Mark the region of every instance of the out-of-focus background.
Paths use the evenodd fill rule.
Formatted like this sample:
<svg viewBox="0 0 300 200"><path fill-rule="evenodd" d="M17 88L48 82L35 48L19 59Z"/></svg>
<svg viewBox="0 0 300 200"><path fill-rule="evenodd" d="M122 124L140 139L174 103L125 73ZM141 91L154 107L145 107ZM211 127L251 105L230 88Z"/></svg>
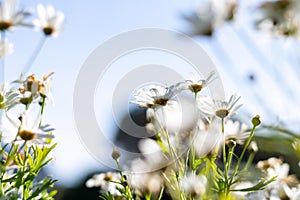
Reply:
<svg viewBox="0 0 300 200"><path fill-rule="evenodd" d="M55 151L55 160L47 169L47 174L51 174L58 180L57 185L66 189L84 185L84 180L94 172L105 171L107 168L95 160L88 153L81 143L73 119L73 94L76 78L83 63L94 49L108 39L117 34L139 28L152 27L174 30L186 33L193 33L194 27L187 20L197 9L201 9L207 1L195 0L183 0L166 1L156 0L126 1L122 0L106 1L93 0L81 1L51 1L41 0L42 4L50 4L65 14L64 30L58 37L49 39L42 50L29 73L40 75L52 71L56 72L53 79L53 93L55 101L54 107L47 106L46 118L56 129L55 133L58 146ZM263 1L254 0L252 1L240 1L239 9L233 21L224 23L215 30L211 36L203 36L194 34L194 39L204 48L215 64L220 74L227 94L234 90L241 95L244 106L242 111L245 117L260 114L265 125L281 125L295 132L299 131L300 109L300 95L299 88L300 84L299 43L296 37L275 37L271 34L263 31L257 31L254 27L257 6ZM13 67L7 70L6 74L7 80L14 80L18 76L17 72L22 69L18 66L23 66L41 37L39 33L34 34L20 27L21 31L8 33L8 39L14 41L15 53L7 58L6 62ZM20 1L20 6L33 7L37 6L37 0ZM97 189L88 189L94 193L97 198ZM111 135L116 132L112 127ZM80 199L80 195L75 198Z"/></svg>

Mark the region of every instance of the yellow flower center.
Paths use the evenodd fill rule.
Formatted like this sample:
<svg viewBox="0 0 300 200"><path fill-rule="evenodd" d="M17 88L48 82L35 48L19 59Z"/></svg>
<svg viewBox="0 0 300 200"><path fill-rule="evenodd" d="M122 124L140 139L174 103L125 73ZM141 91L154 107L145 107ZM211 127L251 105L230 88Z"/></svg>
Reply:
<svg viewBox="0 0 300 200"><path fill-rule="evenodd" d="M203 86L200 84L192 84L194 85L190 85L189 88L190 90L196 94L202 90Z"/></svg>
<svg viewBox="0 0 300 200"><path fill-rule="evenodd" d="M20 138L26 141L31 140L33 140L35 138L35 134L31 131L25 130L21 130L19 133Z"/></svg>
<svg viewBox="0 0 300 200"><path fill-rule="evenodd" d="M165 106L167 103L169 99L165 98L160 98L153 101L155 102L152 102L156 105L160 105Z"/></svg>
<svg viewBox="0 0 300 200"><path fill-rule="evenodd" d="M229 115L229 111L226 109L220 109L216 111L215 110L215 115L223 119L224 118L228 116Z"/></svg>
<svg viewBox="0 0 300 200"><path fill-rule="evenodd" d="M0 24L0 30L3 31L7 30L8 28L12 26L12 23L10 22L1 21Z"/></svg>
<svg viewBox="0 0 300 200"><path fill-rule="evenodd" d="M3 109L4 108L4 104L5 98L2 92L0 92L0 109Z"/></svg>
<svg viewBox="0 0 300 200"><path fill-rule="evenodd" d="M112 181L112 177L113 179L112 174L108 173L106 174L105 175L104 180L108 182Z"/></svg>
<svg viewBox="0 0 300 200"><path fill-rule="evenodd" d="M52 35L54 31L55 30L51 27L44 27L43 30L44 34L48 36L48 35Z"/></svg>

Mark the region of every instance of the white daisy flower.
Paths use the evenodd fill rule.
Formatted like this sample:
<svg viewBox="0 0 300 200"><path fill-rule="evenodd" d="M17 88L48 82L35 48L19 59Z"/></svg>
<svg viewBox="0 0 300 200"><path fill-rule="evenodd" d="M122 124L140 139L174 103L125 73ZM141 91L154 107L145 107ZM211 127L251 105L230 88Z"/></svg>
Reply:
<svg viewBox="0 0 300 200"><path fill-rule="evenodd" d="M205 87L214 80L217 78L215 76L216 72L214 71L212 71L206 79L198 79L200 78L195 75L197 74L192 73L190 74L190 78L187 80L186 81L188 85L188 89L196 95Z"/></svg>
<svg viewBox="0 0 300 200"><path fill-rule="evenodd" d="M191 196L194 197L204 195L207 189L206 187L207 183L207 180L205 176L203 175L197 175L192 173L188 173L183 179L181 179L179 183L180 187L186 194Z"/></svg>
<svg viewBox="0 0 300 200"><path fill-rule="evenodd" d="M185 88L185 84L181 83L176 84L170 87L169 88L164 86L158 85L152 85L145 87L142 88L136 91L134 95L135 100L131 101L131 103L135 103L141 107L152 108L160 106L165 106L168 104L172 104L171 98L173 97Z"/></svg>
<svg viewBox="0 0 300 200"><path fill-rule="evenodd" d="M20 97L20 96L17 90L11 87L6 83L4 84L0 84L0 109L8 109L8 110L19 103Z"/></svg>
<svg viewBox="0 0 300 200"><path fill-rule="evenodd" d="M29 145L48 145L49 143L50 142L46 139L51 139L55 137L51 134L49 133L55 130L49 126L51 125L48 124L40 126L39 124L41 120L41 116L39 115L35 120L27 113L29 112L25 112L18 118L11 116L10 117L7 113L5 118L10 124L10 128L6 128L9 127L7 122L6 124L5 122L4 133L3 131L4 141L7 143L13 142L22 143L26 142L28 146Z"/></svg>
<svg viewBox="0 0 300 200"><path fill-rule="evenodd" d="M60 31L61 33L62 29L62 24L64 20L64 15L63 13L59 11L55 11L54 7L50 5L46 6L39 4L37 7L37 11L39 19L34 20L34 24L37 29L42 30L45 35L48 36L52 35L53 36L57 36Z"/></svg>
<svg viewBox="0 0 300 200"><path fill-rule="evenodd" d="M105 172L107 173L102 173L93 175L93 177L91 178L85 183L87 188L96 187L100 187L102 191L106 192L110 192L113 196L121 196L121 194L118 190L117 188L121 186L119 183L121 182L121 178L120 173L112 172Z"/></svg>
<svg viewBox="0 0 300 200"><path fill-rule="evenodd" d="M25 25L24 20L24 19L30 15L30 13L25 11L26 10L18 10L16 9L17 5L17 0L5 0L0 3L0 30L3 31L7 30L12 27L18 25Z"/></svg>
<svg viewBox="0 0 300 200"><path fill-rule="evenodd" d="M52 94L50 89L52 81L49 78L55 73L51 72L43 76L42 79L38 79L34 74L27 77L25 81L21 82L23 86L19 89L21 94L23 94L24 97L21 99L26 102L27 97L28 98L31 98L33 102L35 99L35 101L39 100L39 97L46 98L51 102L53 102L53 99Z"/></svg>
<svg viewBox="0 0 300 200"><path fill-rule="evenodd" d="M233 96L232 94L228 101L217 100L206 98L198 98L199 107L204 113L209 115L218 117L222 119L234 115L236 111L237 110L243 105L241 104L237 104L237 103L240 98L235 94Z"/></svg>
<svg viewBox="0 0 300 200"><path fill-rule="evenodd" d="M249 137L250 133L251 132L247 131L247 125L238 121L227 120L225 124L225 143L228 144L229 144L230 141L235 141L236 143L241 145L245 143L243 142Z"/></svg>

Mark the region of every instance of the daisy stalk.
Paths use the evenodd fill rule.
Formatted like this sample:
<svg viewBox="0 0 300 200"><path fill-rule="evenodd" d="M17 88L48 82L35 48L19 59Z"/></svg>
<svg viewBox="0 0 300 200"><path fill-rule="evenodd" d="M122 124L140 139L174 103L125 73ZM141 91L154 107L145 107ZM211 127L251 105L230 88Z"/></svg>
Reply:
<svg viewBox="0 0 300 200"><path fill-rule="evenodd" d="M1 63L0 67L1 65L0 69L1 67L0 74L0 83L4 83L5 81L5 61L4 56L1 56ZM4 41L5 41L5 31L1 31L1 40ZM5 44L4 47L5 49Z"/></svg>
<svg viewBox="0 0 300 200"><path fill-rule="evenodd" d="M235 181L234 179L238 171L243 158L248 147L251 141L255 131L256 127L260 125L261 122L260 119L259 115L256 115L252 120L252 125L253 125L251 130L250 135L247 139L241 154L235 167L233 173L230 178L230 185Z"/></svg>
<svg viewBox="0 0 300 200"><path fill-rule="evenodd" d="M21 77L22 77L26 76L29 71L31 68L34 62L38 56L42 49L45 43L47 38L46 36L42 36L42 37L35 48L32 54L27 62L24 66L24 69L22 70Z"/></svg>

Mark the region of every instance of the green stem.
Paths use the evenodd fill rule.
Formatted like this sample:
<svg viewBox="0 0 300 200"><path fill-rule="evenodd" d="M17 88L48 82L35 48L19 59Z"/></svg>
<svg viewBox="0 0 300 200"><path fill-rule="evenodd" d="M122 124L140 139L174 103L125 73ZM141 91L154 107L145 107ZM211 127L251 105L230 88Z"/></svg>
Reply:
<svg viewBox="0 0 300 200"><path fill-rule="evenodd" d="M229 191L228 176L228 165L226 155L226 144L225 142L226 138L224 129L225 123L225 121L223 117L222 120L222 127L223 143L222 147L223 153L223 158L224 174L224 191L226 198L227 196Z"/></svg>
<svg viewBox="0 0 300 200"><path fill-rule="evenodd" d="M159 195L158 200L162 200L161 199L163 195L164 189L164 187L162 187Z"/></svg>
<svg viewBox="0 0 300 200"><path fill-rule="evenodd" d="M0 72L0 83L4 83L5 81L5 58L4 60L5 56L4 54L1 58L2 62L1 61ZM5 31L1 31L1 41L3 41L4 43L5 37Z"/></svg>
<svg viewBox="0 0 300 200"><path fill-rule="evenodd" d="M190 163L191 171L194 172L196 170L197 166L195 166L195 149L193 144L192 142L190 149L189 148L190 155L189 153L190 157ZM190 141L192 141L191 139Z"/></svg>
<svg viewBox="0 0 300 200"><path fill-rule="evenodd" d="M41 127L42 121L42 117L44 113L45 106L46 98L45 96L42 96L42 100L41 109L41 113L40 111L41 115L41 119L39 124Z"/></svg>
<svg viewBox="0 0 300 200"><path fill-rule="evenodd" d="M245 166L244 165L243 171L247 171L253 160L256 153L254 152L253 152L250 154Z"/></svg>
<svg viewBox="0 0 300 200"><path fill-rule="evenodd" d="M233 173L231 177L230 178L230 182L231 184L234 180L234 176L235 177L239 168L243 158L248 147L254 134L254 132L256 127L254 124L253 127L251 131L250 135L247 140L245 144L241 154L238 160L237 165L236 165Z"/></svg>
<svg viewBox="0 0 300 200"><path fill-rule="evenodd" d="M36 47L34 51L33 52L33 53L27 62L23 70L22 71L21 75L22 77L26 76L26 75L31 68L33 64L40 52L46 41L46 38L48 37L42 37Z"/></svg>
<svg viewBox="0 0 300 200"><path fill-rule="evenodd" d="M126 199L129 200L134 200L129 187L124 176L122 172L121 167L119 163L119 161L117 158L116 161L119 173L120 173L121 179L121 183L123 186L125 190Z"/></svg>
<svg viewBox="0 0 300 200"><path fill-rule="evenodd" d="M229 149L228 160L228 169L230 169L232 160L232 157L234 153L234 148L235 150L236 145L230 145ZM228 173L227 176L228 178Z"/></svg>
<svg viewBox="0 0 300 200"><path fill-rule="evenodd" d="M151 194L150 193L146 193L145 195L145 199L147 200L151 200Z"/></svg>

